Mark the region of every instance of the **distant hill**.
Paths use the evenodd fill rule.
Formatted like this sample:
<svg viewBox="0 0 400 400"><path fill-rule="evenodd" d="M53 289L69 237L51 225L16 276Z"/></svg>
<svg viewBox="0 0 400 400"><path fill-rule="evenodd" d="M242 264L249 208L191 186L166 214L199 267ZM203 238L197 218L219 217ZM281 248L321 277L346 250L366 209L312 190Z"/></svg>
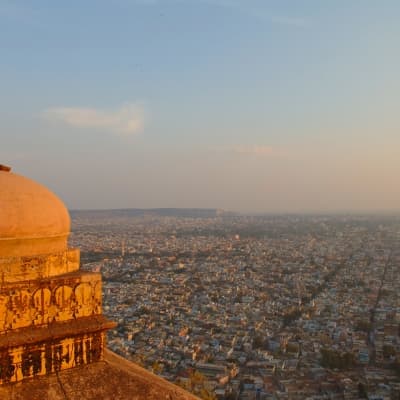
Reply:
<svg viewBox="0 0 400 400"><path fill-rule="evenodd" d="M144 209L130 208L128 209L120 209L98 210L71 210L70 212L72 217L86 216L89 217L131 217L152 216L175 217L198 218L213 218L221 216L232 216L236 214L219 209L186 208L166 208Z"/></svg>

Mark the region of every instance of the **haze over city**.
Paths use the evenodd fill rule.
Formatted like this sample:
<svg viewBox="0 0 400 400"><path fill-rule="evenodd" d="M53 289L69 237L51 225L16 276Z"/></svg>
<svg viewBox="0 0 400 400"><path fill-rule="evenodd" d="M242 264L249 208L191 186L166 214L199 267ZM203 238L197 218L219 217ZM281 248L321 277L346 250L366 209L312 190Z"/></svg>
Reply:
<svg viewBox="0 0 400 400"><path fill-rule="evenodd" d="M178 0L119 0L98 2L3 1L0 5L0 44L2 49L0 109L0 162L12 166L14 172L29 176L48 186L64 199L69 209L180 207L207 207L246 212L399 212L400 198L398 150L400 146L398 106L400 102L399 1L350 1Z"/></svg>

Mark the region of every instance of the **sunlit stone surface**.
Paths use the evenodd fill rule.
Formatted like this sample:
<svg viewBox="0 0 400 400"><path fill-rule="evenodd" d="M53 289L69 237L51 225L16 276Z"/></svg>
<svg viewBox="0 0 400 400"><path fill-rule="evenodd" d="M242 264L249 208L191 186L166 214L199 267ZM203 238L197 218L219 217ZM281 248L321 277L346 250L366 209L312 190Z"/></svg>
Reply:
<svg viewBox="0 0 400 400"><path fill-rule="evenodd" d="M79 249L68 249L67 242L70 231L70 219L67 209L59 198L40 184L11 172L9 167L0 165L0 398L15 399L79 399L195 399L190 394L110 352L105 352L105 331L116 325L102 316L102 292L100 274L79 271Z"/></svg>

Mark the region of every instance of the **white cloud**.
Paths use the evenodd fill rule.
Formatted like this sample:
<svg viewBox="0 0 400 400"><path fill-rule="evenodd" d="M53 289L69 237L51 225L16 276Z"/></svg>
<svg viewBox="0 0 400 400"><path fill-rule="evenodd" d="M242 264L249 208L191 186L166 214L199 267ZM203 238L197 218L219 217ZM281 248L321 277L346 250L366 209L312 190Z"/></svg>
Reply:
<svg viewBox="0 0 400 400"><path fill-rule="evenodd" d="M120 108L113 110L105 110L90 108L64 107L55 107L45 110L42 115L46 120L63 123L72 127L107 131L114 134L126 136L136 134L142 131L144 126L144 119L145 115L144 108L140 105L132 103L123 104Z"/></svg>

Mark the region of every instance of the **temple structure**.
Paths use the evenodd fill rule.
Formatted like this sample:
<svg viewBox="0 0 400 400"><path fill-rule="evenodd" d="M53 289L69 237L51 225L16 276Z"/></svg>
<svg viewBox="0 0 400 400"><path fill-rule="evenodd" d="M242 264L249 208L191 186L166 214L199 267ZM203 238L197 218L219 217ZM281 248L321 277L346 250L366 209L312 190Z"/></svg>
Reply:
<svg viewBox="0 0 400 400"><path fill-rule="evenodd" d="M125 360L105 349L106 330L116 325L102 316L102 301L101 274L80 271L79 249L70 249L67 242L70 231L70 219L68 211L60 199L45 187L31 180L11 172L9 167L0 165L0 398L15 399L76 399L196 399L192 395L160 378Z"/></svg>

